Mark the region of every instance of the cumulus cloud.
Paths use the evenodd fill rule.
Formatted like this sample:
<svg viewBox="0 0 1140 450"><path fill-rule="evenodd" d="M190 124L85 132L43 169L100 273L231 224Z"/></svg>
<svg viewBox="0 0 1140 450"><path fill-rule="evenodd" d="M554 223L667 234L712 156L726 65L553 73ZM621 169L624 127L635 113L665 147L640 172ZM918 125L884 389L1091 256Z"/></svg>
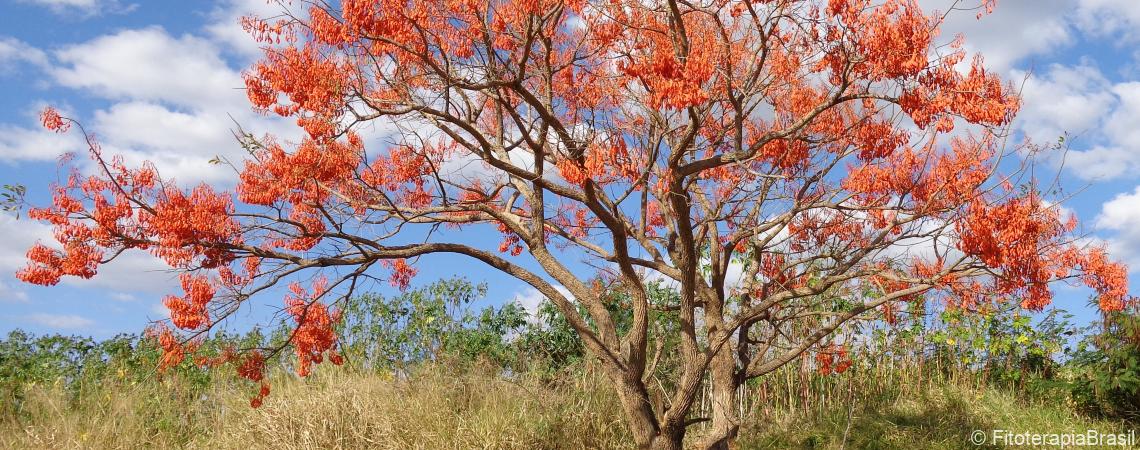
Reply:
<svg viewBox="0 0 1140 450"><path fill-rule="evenodd" d="M523 308L532 317L536 317L540 304L547 298L540 292L533 288L527 288L527 289L516 294L514 298L514 302Z"/></svg>
<svg viewBox="0 0 1140 450"><path fill-rule="evenodd" d="M14 39L0 39L0 68L19 65L34 66L45 73L47 81L108 102L88 113L67 113L81 120L97 137L106 155L120 154L129 166L137 166L145 160L154 162L164 178L176 178L183 187L203 182L223 186L234 181L235 174L228 166L207 163L217 155L238 163L245 154L230 133L236 122L251 132L276 134L284 141L294 141L301 133L285 119L266 117L252 112L246 99L239 67L234 67L222 56L228 43L208 32L204 35L173 35L160 27L121 30L46 52ZM135 293L158 294L177 292L177 279L160 260L142 252L128 252L100 268L99 274L91 280L65 278L64 284L76 287L110 290L114 299L127 300ZM65 152L85 153L86 146L78 132L59 134L43 130L29 114L26 124L0 123L0 161L11 164L53 161ZM26 264L25 251L38 241L54 246L51 228L38 222L0 216L0 281L11 286L22 285L11 275ZM233 1L226 3L236 28L236 18L248 11L266 7L265 1ZM82 170L94 170L85 158L78 158Z"/></svg>
<svg viewBox="0 0 1140 450"><path fill-rule="evenodd" d="M1135 30L1140 24L1140 2L1133 0L1048 0L999 2L993 13L978 20L976 14L980 0L919 0L919 4L927 11L951 12L942 27L943 38L947 42L959 33L965 35L967 50L983 53L989 69L1002 73L1033 56L1046 56L1070 45L1082 34L1095 37L1111 37L1119 45L1135 42L1140 36ZM951 11L951 7L963 9L959 11Z"/></svg>
<svg viewBox="0 0 1140 450"><path fill-rule="evenodd" d="M63 283L71 286L91 288L102 290L112 290L140 292L158 295L181 293L177 276L164 262L149 254L136 251L123 253L113 261L101 266L97 275L90 279L84 279L72 277L64 277Z"/></svg>
<svg viewBox="0 0 1140 450"><path fill-rule="evenodd" d="M125 30L61 49L53 55L60 64L49 71L51 75L62 86L83 90L103 98L158 101L181 107L215 107L225 105L245 107L241 90L244 86L239 73L229 68L210 41L190 35L172 36L159 26L135 30Z"/></svg>
<svg viewBox="0 0 1140 450"><path fill-rule="evenodd" d="M1073 174L1084 180L1104 180L1124 176L1140 167L1140 150L1136 147L1140 133L1140 90L1135 83L1113 83L1093 63L1083 60L1072 65L1051 65L1037 68L1034 58L1051 56L1073 44L1079 38L1111 36L1119 44L1133 42L1140 36L1133 31L1140 23L1140 3L1132 0L1051 0L999 3L993 14L977 19L976 12L980 1L943 0L919 0L924 10L949 12L942 28L942 42L948 42L959 34L964 35L967 50L981 53L985 58L987 68L1017 83L1023 80L1022 92L1024 103L1016 124L1016 128L1039 145L1049 145L1066 133L1078 139L1070 140L1067 154L1046 155L1065 166Z"/></svg>
<svg viewBox="0 0 1140 450"><path fill-rule="evenodd" d="M1140 162L1140 154L1137 154L1135 149L1111 146L1102 146L1098 145L1087 149L1068 152L1065 156L1065 165L1071 169L1073 173L1082 179L1100 181L1120 178L1127 174L1132 173Z"/></svg>
<svg viewBox="0 0 1140 450"><path fill-rule="evenodd" d="M1022 91L1023 105L1015 127L1038 145L1048 145L1067 134L1069 139L1064 146L1066 151L1044 155L1064 166L1071 173L1084 180L1107 180L1121 177L1140 169L1140 82L1112 82L1096 67L1085 62L1074 66L1052 65L1042 72L1033 74L1027 80ZM1014 71L1015 76L1023 76L1026 72Z"/></svg>
<svg viewBox="0 0 1140 450"><path fill-rule="evenodd" d="M252 16L262 19L271 21L275 18L281 16L285 8L280 2L263 0L223 0L211 13L212 23L205 28L206 34L221 46L224 51L249 60L253 60L262 54L261 48L262 44L258 43L240 26L240 18L247 16Z"/></svg>
<svg viewBox="0 0 1140 450"><path fill-rule="evenodd" d="M538 314L539 308L542 302L546 300L546 296L534 288L529 286L524 289L516 293L513 301L524 309L528 314L528 319L533 323L538 323L539 319ZM556 284L554 288L567 298L573 301L574 298L567 288Z"/></svg>
<svg viewBox="0 0 1140 450"><path fill-rule="evenodd" d="M0 70L8 47L44 68L53 83L111 102L87 117L68 114L81 120L97 137L106 155L120 154L128 165L136 166L145 161L153 162L163 177L177 179L183 186L204 182L224 186L236 181L236 174L229 166L209 164L217 156L238 163L247 155L236 142L230 130L238 124L256 134L271 133L286 141L296 141L302 133L287 120L254 113L249 106L239 68L231 67L223 57L221 43L192 35L173 36L158 26L134 30L124 30L65 47L48 54L16 41L0 41ZM28 125L0 124L0 161L11 163L23 161L51 161L66 152L84 153L87 147L78 133L56 134L42 129L30 119Z"/></svg>
<svg viewBox="0 0 1140 450"><path fill-rule="evenodd" d="M1140 23L1140 3L1133 0L1078 0L1075 17L1076 21L1086 33L1096 36L1116 35L1120 43L1135 41L1139 36L1135 30Z"/></svg>
<svg viewBox="0 0 1140 450"><path fill-rule="evenodd" d="M1120 137L1130 139L1140 138L1140 130L1135 126L1140 124L1140 102L1140 82L1134 81L1115 84L1111 90L1120 100L1120 106L1108 121L1106 128L1108 132Z"/></svg>
<svg viewBox="0 0 1140 450"><path fill-rule="evenodd" d="M1045 143L1054 141L1065 133L1082 134L1091 131L1097 124L1117 103L1117 98L1111 91L1112 85L1097 68L1090 65L1067 66L1054 63L1038 73L1030 74L1024 71L1013 71L1011 79L1026 79L1022 89L1023 107L1018 116L1018 125L1034 141Z"/></svg>
<svg viewBox="0 0 1140 450"><path fill-rule="evenodd" d="M138 299L133 295L128 293L118 292L111 292L108 296L112 299L116 301L123 302L133 302Z"/></svg>
<svg viewBox="0 0 1140 450"><path fill-rule="evenodd" d="M63 134L55 133L34 125L20 126L9 124L0 124L0 161L11 163L22 161L51 161L57 159L64 153L84 149L81 137L76 134Z"/></svg>
<svg viewBox="0 0 1140 450"><path fill-rule="evenodd" d="M37 222L24 219L17 219L9 214L0 214L0 236L4 236L4 239L0 239L0 273L9 275L24 267L27 262L25 255L28 249L38 241L49 242L54 241L50 226Z"/></svg>
<svg viewBox="0 0 1140 450"><path fill-rule="evenodd" d="M227 167L210 164L209 160L216 155L235 156L240 149L229 129L234 126L227 114L219 110L206 110L189 113L172 110L159 104L142 101L129 101L115 104L108 109L96 111L92 122L92 128L104 139L111 150L122 155L127 165L136 167L147 161L154 163L164 177L190 183L201 181L218 184L223 184L233 177L233 171Z"/></svg>
<svg viewBox="0 0 1140 450"><path fill-rule="evenodd" d="M949 42L959 34L966 36L965 46L968 51L981 53L985 59L987 68L1000 73L1005 73L1016 64L1032 55L1046 55L1071 43L1074 38L1073 29L1065 13L1071 6L1072 0L1051 0L1008 2L1000 2L992 14L977 18L975 6L979 5L981 1L941 0L920 0L919 4L927 11L939 11L947 14L941 29L943 42ZM951 11L951 6L959 9Z"/></svg>
<svg viewBox="0 0 1140 450"><path fill-rule="evenodd" d="M1051 158L1065 158L1058 161L1079 177L1087 180L1114 178L1126 172L1131 164L1133 157L1120 149L1111 135L1106 134L1103 125L1121 102L1111 83L1094 67L1086 65L1074 66L1053 65L1039 75L1027 78L1022 93L1024 103L1016 125L1027 138L1040 145L1047 145L1066 135L1077 138L1077 142L1084 143L1085 147L1073 148L1065 154L1045 155ZM1074 144L1071 140L1065 148Z"/></svg>
<svg viewBox="0 0 1140 450"><path fill-rule="evenodd" d="M1112 237L1106 240L1110 250L1114 256L1125 258L1133 271L1140 269L1140 186L1138 186L1130 193L1126 192L1119 194L1109 201L1103 204L1101 211L1095 221L1095 225L1098 230L1111 232Z"/></svg>
<svg viewBox="0 0 1140 450"><path fill-rule="evenodd" d="M26 43L17 39L10 37L0 38L0 75L4 75L12 72L22 65L28 64L37 67L46 67L48 63L48 58L45 52Z"/></svg>

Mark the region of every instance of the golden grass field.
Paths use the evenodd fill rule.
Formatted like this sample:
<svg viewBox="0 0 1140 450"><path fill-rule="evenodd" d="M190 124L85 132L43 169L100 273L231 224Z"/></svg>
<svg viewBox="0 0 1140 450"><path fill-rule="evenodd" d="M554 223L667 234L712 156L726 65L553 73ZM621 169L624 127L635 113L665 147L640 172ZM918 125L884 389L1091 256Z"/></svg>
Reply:
<svg viewBox="0 0 1140 450"><path fill-rule="evenodd" d="M30 386L22 406L23 415L6 418L0 429L0 448L57 449L128 449L151 448L238 449L614 449L631 448L614 395L606 390L606 383L586 369L564 374L553 382L526 374L507 377L491 371L432 364L400 377L325 367L307 380L279 372L272 378L273 392L260 409L249 408L252 387L231 383L212 383L203 394L192 398L178 380L168 378L160 382L108 382L74 391L64 390L60 384ZM737 448L920 449L1002 448L971 446L967 440L971 430L998 428L1036 432L1084 431L1121 432L1125 425L1083 418L1057 402L1035 402L1006 391L947 380L908 381L905 371L892 376L857 372L844 379L810 378L810 390L804 391L796 373L789 369L748 394L755 402L747 407Z"/></svg>

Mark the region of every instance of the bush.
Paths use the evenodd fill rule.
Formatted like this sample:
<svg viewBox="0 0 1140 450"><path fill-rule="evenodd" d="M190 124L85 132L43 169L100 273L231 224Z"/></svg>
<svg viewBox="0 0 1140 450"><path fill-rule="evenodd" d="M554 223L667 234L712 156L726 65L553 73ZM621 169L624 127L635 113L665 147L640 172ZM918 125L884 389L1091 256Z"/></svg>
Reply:
<svg viewBox="0 0 1140 450"><path fill-rule="evenodd" d="M1129 421L1135 424L1140 422L1140 310L1135 306L1128 310L1105 314L1101 323L1093 326L1099 326L1099 332L1090 335L1080 343L1072 361L1075 373L1074 380L1071 384L1071 392L1074 400L1086 412Z"/></svg>

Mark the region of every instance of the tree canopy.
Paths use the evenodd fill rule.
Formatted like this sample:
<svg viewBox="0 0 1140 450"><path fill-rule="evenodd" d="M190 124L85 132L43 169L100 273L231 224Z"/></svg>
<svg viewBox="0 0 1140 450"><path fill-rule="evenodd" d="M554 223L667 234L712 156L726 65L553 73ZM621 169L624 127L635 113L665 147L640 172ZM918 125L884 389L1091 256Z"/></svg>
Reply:
<svg viewBox="0 0 1140 450"><path fill-rule="evenodd" d="M131 168L86 136L98 173L74 172L54 190L54 203L28 214L54 225L59 246L36 244L19 279L50 286L64 276L93 277L100 265L127 251L148 251L180 272L184 295L166 297L172 327L157 328L170 363L178 363L214 326L271 286L289 284L283 307L296 326L286 345L297 353L299 374L327 358L336 363L338 307L360 284L380 275L402 290L410 285L419 260L443 253L468 257L531 285L554 303L616 386L638 445L675 449L684 437L696 389L712 384L714 413L703 446L722 447L737 433L732 405L737 385L775 369L819 345L846 322L874 310L888 315L912 302L938 300L961 306L1009 300L1036 311L1052 302L1049 282L1069 280L1090 286L1104 311L1122 310L1128 300L1125 268L1076 235L1076 217L1066 217L1033 176L1026 147L1006 144L1019 101L1015 87L985 69L981 56L966 53L962 39L938 40L942 14L927 14L913 0L704 0L625 1L621 0L342 0L336 8L321 2L295 2L277 18L244 18L243 24L265 47L264 57L244 74L248 96L254 109L294 119L306 135L298 142L240 132L240 142L249 152L232 193L205 185L189 188L162 178L151 164ZM670 315L682 364L665 399L649 397L651 311ZM264 357L285 348L239 349L213 363L234 362L242 376L261 381ZM75 122L47 109L42 124L62 132ZM629 326L618 327L611 297L620 291ZM680 295L658 302L650 288L663 281ZM367 139L361 130L373 126L393 129L383 140Z"/></svg>

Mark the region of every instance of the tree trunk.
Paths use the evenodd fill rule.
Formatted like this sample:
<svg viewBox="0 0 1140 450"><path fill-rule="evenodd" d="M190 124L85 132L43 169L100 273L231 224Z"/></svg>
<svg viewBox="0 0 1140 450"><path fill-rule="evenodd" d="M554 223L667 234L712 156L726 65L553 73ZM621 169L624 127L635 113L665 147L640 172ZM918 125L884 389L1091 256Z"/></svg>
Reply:
<svg viewBox="0 0 1140 450"><path fill-rule="evenodd" d="M651 450L682 450L684 437L684 427L676 427L671 430L667 429L663 429L660 433L654 436L648 448Z"/></svg>
<svg viewBox="0 0 1140 450"><path fill-rule="evenodd" d="M727 450L729 445L736 436L739 429L739 421L736 407L737 383L735 358L727 347L713 356L710 369L711 393L711 425L703 437L699 447L712 450Z"/></svg>
<svg viewBox="0 0 1140 450"><path fill-rule="evenodd" d="M637 447L642 449L673 448L680 449L679 442L677 447L660 447L658 442L662 436L661 430L647 391L639 379L630 381L628 373L610 377L614 382L624 412L625 419Z"/></svg>

